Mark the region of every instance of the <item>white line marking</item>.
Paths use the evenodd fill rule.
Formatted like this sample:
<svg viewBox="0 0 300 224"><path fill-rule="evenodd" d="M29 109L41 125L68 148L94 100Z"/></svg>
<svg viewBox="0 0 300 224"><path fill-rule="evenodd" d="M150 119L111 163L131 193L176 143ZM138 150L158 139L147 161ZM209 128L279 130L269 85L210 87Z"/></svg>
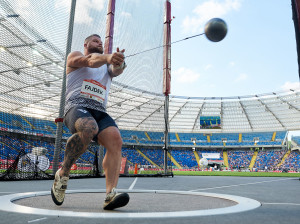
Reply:
<svg viewBox="0 0 300 224"><path fill-rule="evenodd" d="M137 176L131 185L130 184L129 190L132 190L134 187L137 181L138 177Z"/></svg>
<svg viewBox="0 0 300 224"><path fill-rule="evenodd" d="M206 188L202 188L193 190L189 190L192 192L194 191L207 190L217 189L224 188L228 188L232 187L243 186L257 184L272 182L279 181L289 180L294 179L299 179L297 178L286 178L282 179L279 179L267 181L256 182L250 183L241 184L233 185L228 185L216 187Z"/></svg>
<svg viewBox="0 0 300 224"><path fill-rule="evenodd" d="M45 216L44 218L42 218L34 220L28 221L28 223L38 222L39 221L47 219Z"/></svg>
<svg viewBox="0 0 300 224"><path fill-rule="evenodd" d="M187 211L163 212L143 212L139 213L123 212L108 213L98 212L99 213L91 212L80 212L70 211L52 210L35 208L14 204L13 201L26 198L48 195L51 195L50 191L34 192L29 192L0 196L0 210L8 212L12 212L35 215L67 217L95 218L99 219L100 218L108 219L117 218L161 218L192 217L216 215L224 214L228 214L252 210L261 206L261 203L255 200L248 198L238 196L222 194L199 192L178 191L156 190L132 190L131 193L142 193L186 195L202 196L218 198L229 200L237 202L236 205L223 208L210 209ZM97 190L93 189L86 189L82 190L67 190L66 194L85 193L105 193L106 189ZM128 192L128 189L118 189L118 192Z"/></svg>
<svg viewBox="0 0 300 224"><path fill-rule="evenodd" d="M300 206L300 204L294 203L266 203L262 202L263 205L291 205Z"/></svg>

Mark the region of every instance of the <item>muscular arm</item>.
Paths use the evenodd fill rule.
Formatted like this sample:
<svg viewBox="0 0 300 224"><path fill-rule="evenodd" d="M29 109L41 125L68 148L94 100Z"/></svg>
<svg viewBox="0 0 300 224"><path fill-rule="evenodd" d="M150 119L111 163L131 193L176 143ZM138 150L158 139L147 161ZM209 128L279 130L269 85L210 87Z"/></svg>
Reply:
<svg viewBox="0 0 300 224"><path fill-rule="evenodd" d="M70 53L67 59L67 66L72 68L89 67L96 68L108 63L110 59L111 55L105 54L103 54L93 53L86 56L81 53L82 52L76 51L71 53Z"/></svg>
<svg viewBox="0 0 300 224"><path fill-rule="evenodd" d="M80 51L76 51L69 54L67 60L67 74L81 67L88 67L95 68L100 67L105 64L109 64L109 72L112 78L119 75L123 72L123 68L119 68L121 64L122 64L124 60L124 55L120 52L115 52L111 54L106 54L92 53L88 55L83 55Z"/></svg>

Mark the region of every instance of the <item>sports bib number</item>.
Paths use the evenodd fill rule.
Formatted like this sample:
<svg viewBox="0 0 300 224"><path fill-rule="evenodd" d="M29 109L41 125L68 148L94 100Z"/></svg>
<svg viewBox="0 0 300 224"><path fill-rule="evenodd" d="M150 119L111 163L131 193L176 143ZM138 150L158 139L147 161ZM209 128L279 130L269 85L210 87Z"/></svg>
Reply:
<svg viewBox="0 0 300 224"><path fill-rule="evenodd" d="M106 86L104 86L100 83L94 80L84 80L82 85L80 95L83 97L95 100L99 102L104 103L104 101L106 93Z"/></svg>

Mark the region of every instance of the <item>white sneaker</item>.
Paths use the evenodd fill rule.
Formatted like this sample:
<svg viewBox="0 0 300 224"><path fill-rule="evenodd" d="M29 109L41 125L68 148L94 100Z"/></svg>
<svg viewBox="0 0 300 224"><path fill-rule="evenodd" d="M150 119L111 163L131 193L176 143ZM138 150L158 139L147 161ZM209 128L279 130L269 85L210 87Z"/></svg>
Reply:
<svg viewBox="0 0 300 224"><path fill-rule="evenodd" d="M57 171L55 175L55 179L51 189L51 194L53 202L57 205L62 205L65 196L65 192L67 188L67 183L69 179L69 177L61 177L60 178L59 173L61 169L57 170Z"/></svg>
<svg viewBox="0 0 300 224"><path fill-rule="evenodd" d="M129 195L126 193L117 193L114 187L111 192L106 196L103 207L104 210L112 210L116 208L122 207L128 204L129 200Z"/></svg>

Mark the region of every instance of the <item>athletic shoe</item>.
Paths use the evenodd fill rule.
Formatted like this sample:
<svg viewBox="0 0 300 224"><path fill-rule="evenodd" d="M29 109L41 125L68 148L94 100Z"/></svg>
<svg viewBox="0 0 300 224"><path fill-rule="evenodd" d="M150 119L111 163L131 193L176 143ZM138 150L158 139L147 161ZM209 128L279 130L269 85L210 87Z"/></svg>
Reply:
<svg viewBox="0 0 300 224"><path fill-rule="evenodd" d="M126 193L117 193L114 187L111 192L106 196L103 207L104 210L113 210L113 209L125 206L129 201L129 195Z"/></svg>
<svg viewBox="0 0 300 224"><path fill-rule="evenodd" d="M59 175L59 171L62 169L60 169L56 172L55 177L55 179L53 185L51 189L51 194L53 202L57 205L62 205L65 196L65 192L67 188L67 183L69 179L69 177L60 177Z"/></svg>

